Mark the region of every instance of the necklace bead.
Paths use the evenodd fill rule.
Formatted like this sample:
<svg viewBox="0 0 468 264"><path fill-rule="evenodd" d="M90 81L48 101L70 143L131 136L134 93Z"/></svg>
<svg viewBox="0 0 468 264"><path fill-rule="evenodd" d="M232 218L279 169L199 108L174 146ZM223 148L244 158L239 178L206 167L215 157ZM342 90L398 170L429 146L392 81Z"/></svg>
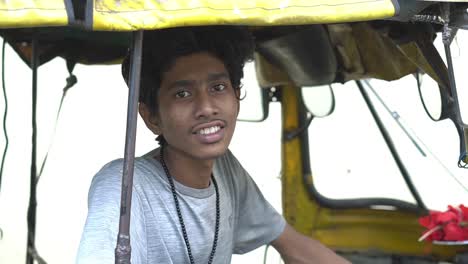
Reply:
<svg viewBox="0 0 468 264"><path fill-rule="evenodd" d="M191 249L187 233L181 211L175 188L174 181L170 174L166 164L164 160L164 142L160 149L160 160L163 168L170 184L172 195L175 203L176 209L183 235L185 244L187 249L189 259L191 264L195 264ZM220 218L220 211L219 192L217 183L213 175L210 175L215 189L216 197L216 217L214 238L211 252L209 257L208 264L212 264L216 250L219 230Z"/></svg>

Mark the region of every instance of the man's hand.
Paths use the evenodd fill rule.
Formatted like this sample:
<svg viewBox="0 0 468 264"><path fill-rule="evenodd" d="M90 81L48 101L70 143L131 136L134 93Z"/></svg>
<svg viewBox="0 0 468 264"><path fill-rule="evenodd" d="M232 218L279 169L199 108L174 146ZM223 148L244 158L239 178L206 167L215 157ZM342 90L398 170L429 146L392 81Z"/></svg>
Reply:
<svg viewBox="0 0 468 264"><path fill-rule="evenodd" d="M284 231L277 239L272 242L272 246L280 253L286 264L309 264L313 263L340 264L350 264L350 262L339 256L330 249L326 247L319 242L301 234L296 231L290 226L287 224Z"/></svg>

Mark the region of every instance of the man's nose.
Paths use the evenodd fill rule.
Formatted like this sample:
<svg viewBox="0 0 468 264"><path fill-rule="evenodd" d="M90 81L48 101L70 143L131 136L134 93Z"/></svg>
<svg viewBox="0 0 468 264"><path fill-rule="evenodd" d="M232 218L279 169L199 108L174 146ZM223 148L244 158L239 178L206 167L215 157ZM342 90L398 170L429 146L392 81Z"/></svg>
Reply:
<svg viewBox="0 0 468 264"><path fill-rule="evenodd" d="M196 102L195 103L196 111L196 115L197 119L202 118L208 118L214 115L218 115L219 110L215 101L215 98L211 95L210 95L208 91L198 92L196 99L197 98Z"/></svg>

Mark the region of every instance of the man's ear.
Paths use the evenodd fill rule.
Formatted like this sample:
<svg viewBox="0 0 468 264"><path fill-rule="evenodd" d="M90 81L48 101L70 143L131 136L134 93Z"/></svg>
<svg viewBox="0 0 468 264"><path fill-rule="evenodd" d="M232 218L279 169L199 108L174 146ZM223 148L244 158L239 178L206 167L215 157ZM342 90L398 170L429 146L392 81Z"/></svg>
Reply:
<svg viewBox="0 0 468 264"><path fill-rule="evenodd" d="M240 88L236 89L235 90L235 94L237 101L237 113L236 115L237 117L240 111Z"/></svg>
<svg viewBox="0 0 468 264"><path fill-rule="evenodd" d="M155 135L159 135L162 133L161 130L158 120L155 114L152 113L146 104L140 102L139 107L139 113L149 130L150 129Z"/></svg>

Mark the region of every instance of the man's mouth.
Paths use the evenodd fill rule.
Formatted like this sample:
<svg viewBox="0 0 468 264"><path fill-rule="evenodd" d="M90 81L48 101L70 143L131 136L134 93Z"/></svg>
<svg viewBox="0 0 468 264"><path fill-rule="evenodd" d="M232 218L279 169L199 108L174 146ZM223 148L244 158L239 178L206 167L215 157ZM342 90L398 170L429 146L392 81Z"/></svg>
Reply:
<svg viewBox="0 0 468 264"><path fill-rule="evenodd" d="M216 120L209 122L201 123L197 125L192 128L192 134L208 135L216 133L220 130L222 130L226 125L226 123L224 121L220 120Z"/></svg>
<svg viewBox="0 0 468 264"><path fill-rule="evenodd" d="M221 120L216 120L214 121L197 125L192 131L192 132L201 143L205 143L210 144L218 142L224 137L224 134L225 122Z"/></svg>
<svg viewBox="0 0 468 264"><path fill-rule="evenodd" d="M204 135L208 135L213 134L220 130L221 128L221 126L213 126L211 127L203 128L196 132L199 134Z"/></svg>

